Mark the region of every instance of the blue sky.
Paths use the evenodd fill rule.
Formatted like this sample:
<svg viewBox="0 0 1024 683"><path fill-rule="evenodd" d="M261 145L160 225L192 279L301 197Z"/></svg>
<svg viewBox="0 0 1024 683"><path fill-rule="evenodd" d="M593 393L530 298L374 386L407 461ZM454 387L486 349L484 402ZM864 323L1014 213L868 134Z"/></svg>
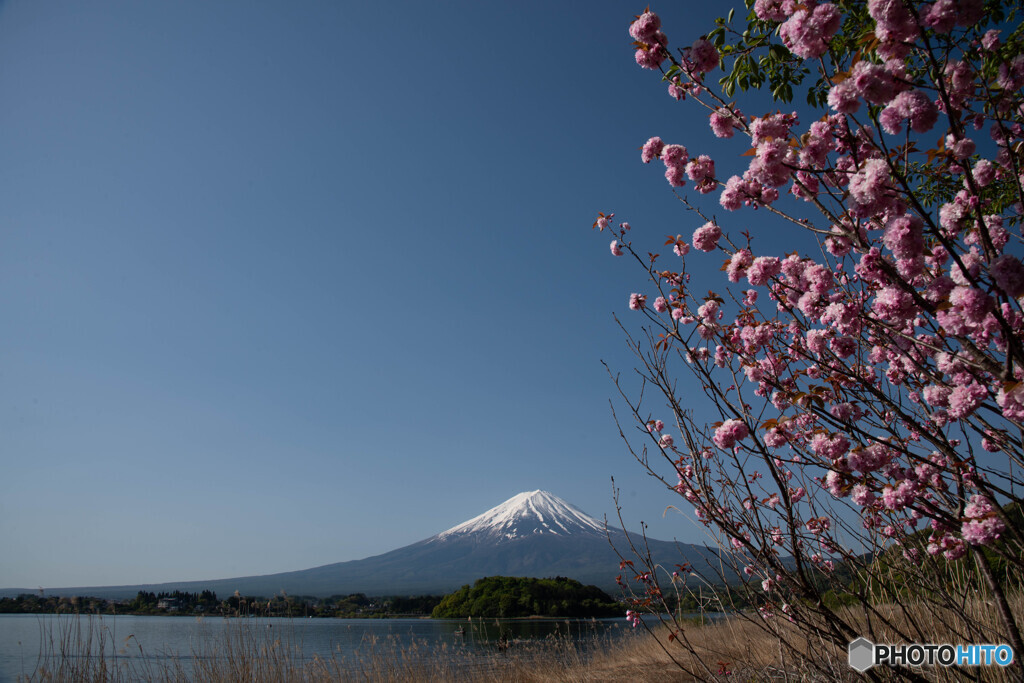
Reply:
<svg viewBox="0 0 1024 683"><path fill-rule="evenodd" d="M627 314L628 294L643 289L643 274L610 256L607 239L589 230L597 211L614 211L650 239L695 228L656 168L641 165L638 149L651 134L707 152L716 145L698 109L671 101L658 77L635 66L626 28L643 6L620 2L419 3L279 2L9 2L0 7L0 300L0 586L96 585L199 579L293 570L385 552L444 530L524 490L547 489L597 516L613 514L610 477L620 484L627 522L648 521L654 537L699 542L703 533L678 515L662 519L664 507L678 501L640 471L620 442L607 403L615 392L599 361L628 372L631 361L611 314ZM673 45L690 44L725 8L674 2L659 10Z"/></svg>

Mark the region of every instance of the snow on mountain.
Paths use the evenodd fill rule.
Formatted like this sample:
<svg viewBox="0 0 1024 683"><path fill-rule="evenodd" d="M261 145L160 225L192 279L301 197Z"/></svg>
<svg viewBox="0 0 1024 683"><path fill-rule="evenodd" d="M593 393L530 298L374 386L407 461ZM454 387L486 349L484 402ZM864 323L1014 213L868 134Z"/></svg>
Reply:
<svg viewBox="0 0 1024 683"><path fill-rule="evenodd" d="M537 490L519 494L480 515L438 534L432 540L445 540L465 535L475 535L499 539L513 539L547 534L561 536L599 533L603 538L606 528L603 523L549 492Z"/></svg>

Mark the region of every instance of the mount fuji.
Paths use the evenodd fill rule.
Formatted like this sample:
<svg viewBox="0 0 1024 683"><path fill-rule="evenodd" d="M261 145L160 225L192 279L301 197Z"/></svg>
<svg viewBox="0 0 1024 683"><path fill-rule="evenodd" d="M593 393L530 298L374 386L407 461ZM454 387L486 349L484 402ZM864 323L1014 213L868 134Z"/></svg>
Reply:
<svg viewBox="0 0 1024 683"><path fill-rule="evenodd" d="M488 540L495 543L499 543L546 534L567 536L596 533L605 538L604 524L563 500L544 490L521 493L480 515L439 534L428 541L441 541L475 537L479 540Z"/></svg>
<svg viewBox="0 0 1024 683"><path fill-rule="evenodd" d="M625 531L605 524L551 493L539 490L521 493L482 514L417 543L376 556L297 571L258 576L145 585L46 589L48 594L122 598L132 597L140 590L159 592L212 590L223 597L237 591L244 595L269 596L284 591L292 595L326 596L361 592L371 595L409 595L448 592L483 577L496 575L538 577L566 576L617 593L616 576L620 574L618 550L628 559L632 559ZM718 565L719 553L707 547L647 539L647 545L654 559L669 568L688 562L697 570L706 573ZM0 590L0 595L30 591Z"/></svg>

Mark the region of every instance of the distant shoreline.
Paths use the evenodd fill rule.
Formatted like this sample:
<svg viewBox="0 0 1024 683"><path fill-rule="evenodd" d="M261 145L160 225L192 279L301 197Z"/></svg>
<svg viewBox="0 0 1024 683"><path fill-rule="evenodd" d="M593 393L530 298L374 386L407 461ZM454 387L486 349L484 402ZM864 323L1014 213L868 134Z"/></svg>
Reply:
<svg viewBox="0 0 1024 683"><path fill-rule="evenodd" d="M15 615L36 616L43 615L66 616L95 616L100 617L131 616L181 618L214 617L243 620L252 619L349 619L371 620L392 619L426 619L436 621L463 622L487 622L498 620L503 622L556 621L578 622L583 621L607 621L619 619L621 617L597 616L581 616L565 617L541 615L535 615L520 617L475 617L435 618L428 614L399 613L380 615L357 615L343 616L321 615L293 616L281 615L230 615L215 613L159 612L152 613L138 612L106 612L60 611L56 612L34 611L0 612L2 616Z"/></svg>

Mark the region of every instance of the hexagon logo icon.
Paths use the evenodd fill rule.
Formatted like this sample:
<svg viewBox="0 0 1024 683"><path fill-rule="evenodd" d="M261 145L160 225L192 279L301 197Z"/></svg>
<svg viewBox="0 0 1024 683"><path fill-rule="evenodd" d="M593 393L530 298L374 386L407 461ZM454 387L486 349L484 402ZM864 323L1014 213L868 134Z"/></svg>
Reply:
<svg viewBox="0 0 1024 683"><path fill-rule="evenodd" d="M874 666L873 655L874 645L864 637L860 637L849 644L848 649L848 658L849 666L859 672L863 672Z"/></svg>

